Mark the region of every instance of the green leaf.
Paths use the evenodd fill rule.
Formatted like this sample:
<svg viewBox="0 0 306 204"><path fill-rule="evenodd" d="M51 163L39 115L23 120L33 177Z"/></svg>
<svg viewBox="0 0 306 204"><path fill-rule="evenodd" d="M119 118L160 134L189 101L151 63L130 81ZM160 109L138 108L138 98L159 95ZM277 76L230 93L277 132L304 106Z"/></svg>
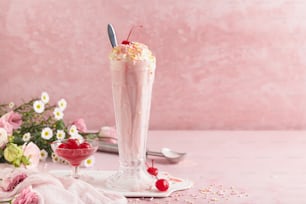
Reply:
<svg viewBox="0 0 306 204"><path fill-rule="evenodd" d="M30 165L30 161L29 158L23 155L21 158L21 162L25 165Z"/></svg>
<svg viewBox="0 0 306 204"><path fill-rule="evenodd" d="M58 120L57 122L56 120L55 126L56 124L56 129L61 130L66 130L66 128L65 124L63 120Z"/></svg>

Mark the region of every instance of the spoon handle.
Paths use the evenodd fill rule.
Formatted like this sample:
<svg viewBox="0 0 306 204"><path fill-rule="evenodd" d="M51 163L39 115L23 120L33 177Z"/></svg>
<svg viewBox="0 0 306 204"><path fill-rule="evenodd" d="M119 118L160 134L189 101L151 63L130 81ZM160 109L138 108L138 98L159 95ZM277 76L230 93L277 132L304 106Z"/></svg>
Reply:
<svg viewBox="0 0 306 204"><path fill-rule="evenodd" d="M152 156L164 157L164 156L161 152L151 151L147 150L146 154Z"/></svg>
<svg viewBox="0 0 306 204"><path fill-rule="evenodd" d="M118 145L117 144L102 142L103 141L99 141L99 144L98 151L103 152L113 153L117 154L119 153L118 149Z"/></svg>
<svg viewBox="0 0 306 204"><path fill-rule="evenodd" d="M108 34L112 47L116 47L117 45L117 41L115 31L112 25L110 24L109 23L107 27L108 33Z"/></svg>
<svg viewBox="0 0 306 204"><path fill-rule="evenodd" d="M118 152L118 145L113 143L108 143L100 141L99 140L99 144L98 151L112 153L118 154L119 150ZM148 150L146 153L146 155L156 156L163 157L165 156L160 152L150 151Z"/></svg>

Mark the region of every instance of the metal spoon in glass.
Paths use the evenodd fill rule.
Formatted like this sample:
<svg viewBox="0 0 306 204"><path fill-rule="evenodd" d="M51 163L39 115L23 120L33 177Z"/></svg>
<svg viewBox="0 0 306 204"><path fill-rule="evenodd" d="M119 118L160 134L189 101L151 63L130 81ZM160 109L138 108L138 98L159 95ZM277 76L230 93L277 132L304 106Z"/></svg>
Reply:
<svg viewBox="0 0 306 204"><path fill-rule="evenodd" d="M173 163L177 163L181 161L185 158L186 153L176 152L168 148L162 148L160 152L147 150L147 153L145 154L152 156L156 156L165 158L168 162ZM105 142L111 140L115 140L115 138L111 137L99 137L99 146L98 151L106 152L110 153L114 153L118 154L118 144L115 143Z"/></svg>

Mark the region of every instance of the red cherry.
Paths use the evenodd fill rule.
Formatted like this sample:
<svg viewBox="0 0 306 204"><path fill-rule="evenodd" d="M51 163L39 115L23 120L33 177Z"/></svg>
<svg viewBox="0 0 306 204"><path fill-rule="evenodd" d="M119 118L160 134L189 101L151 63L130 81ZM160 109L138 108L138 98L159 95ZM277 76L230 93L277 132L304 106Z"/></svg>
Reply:
<svg viewBox="0 0 306 204"><path fill-rule="evenodd" d="M158 169L154 167L154 160L152 160L152 166L147 168L147 172L152 175L155 176L159 175L158 174Z"/></svg>
<svg viewBox="0 0 306 204"><path fill-rule="evenodd" d="M67 148L67 144L63 143L59 145L58 148Z"/></svg>
<svg viewBox="0 0 306 204"><path fill-rule="evenodd" d="M91 146L88 142L84 142L80 144L79 147L80 148L84 149L88 149L92 147Z"/></svg>
<svg viewBox="0 0 306 204"><path fill-rule="evenodd" d="M79 143L77 139L75 139L69 138L66 143L67 147L67 148L72 149L77 149L79 147Z"/></svg>
<svg viewBox="0 0 306 204"><path fill-rule="evenodd" d="M158 169L153 167L149 167L147 170L148 173L154 176L157 176L158 174Z"/></svg>
<svg viewBox="0 0 306 204"><path fill-rule="evenodd" d="M127 40L123 40L121 44L128 45L131 43Z"/></svg>
<svg viewBox="0 0 306 204"><path fill-rule="evenodd" d="M126 40L123 40L121 44L128 45L130 44L129 38L132 33L133 32L135 28L139 27L142 28L142 25L138 25L140 26L133 26L130 30L128 36Z"/></svg>
<svg viewBox="0 0 306 204"><path fill-rule="evenodd" d="M158 179L155 184L156 188L160 191L167 191L169 187L169 184L167 180L165 179Z"/></svg>

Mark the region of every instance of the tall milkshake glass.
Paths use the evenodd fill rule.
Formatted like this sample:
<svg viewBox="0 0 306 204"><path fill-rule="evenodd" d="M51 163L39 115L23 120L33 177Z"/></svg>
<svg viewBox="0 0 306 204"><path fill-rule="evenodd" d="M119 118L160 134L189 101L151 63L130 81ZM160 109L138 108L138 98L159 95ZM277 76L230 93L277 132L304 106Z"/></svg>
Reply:
<svg viewBox="0 0 306 204"><path fill-rule="evenodd" d="M145 164L146 158L146 150L147 136L150 112L152 88L155 74L156 61L148 47L141 43L131 42L132 43L119 45L113 49L110 58L110 63L112 82L112 87L114 107L118 139L119 155L119 169L117 173L106 180L107 187L121 191L142 191L148 189L153 185L153 177L147 173Z"/></svg>

